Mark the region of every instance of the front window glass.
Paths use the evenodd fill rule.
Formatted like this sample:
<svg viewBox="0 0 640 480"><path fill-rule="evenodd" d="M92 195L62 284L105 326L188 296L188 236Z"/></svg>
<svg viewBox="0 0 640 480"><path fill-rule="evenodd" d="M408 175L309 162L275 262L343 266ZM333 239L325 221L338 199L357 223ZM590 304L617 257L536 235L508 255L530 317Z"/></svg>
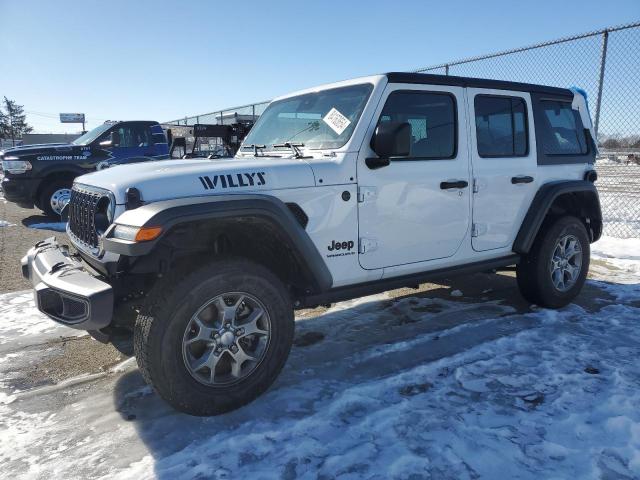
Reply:
<svg viewBox="0 0 640 480"><path fill-rule="evenodd" d="M395 91L389 95L378 123L391 122L409 123L411 130L411 136L410 155L403 159L451 159L455 157L456 149L456 121L455 102L453 96L447 93L441 93L414 91Z"/></svg>
<svg viewBox="0 0 640 480"><path fill-rule="evenodd" d="M287 142L304 144L305 149L332 149L342 147L349 139L356 125L373 88L372 84L363 84L320 91L288 98L274 102L263 113L244 141L243 145L265 145L267 150L272 150L274 145L282 144Z"/></svg>
<svg viewBox="0 0 640 480"><path fill-rule="evenodd" d="M73 145L79 145L84 146L89 144L92 142L113 125L110 124L104 124L95 128L84 134L72 142Z"/></svg>

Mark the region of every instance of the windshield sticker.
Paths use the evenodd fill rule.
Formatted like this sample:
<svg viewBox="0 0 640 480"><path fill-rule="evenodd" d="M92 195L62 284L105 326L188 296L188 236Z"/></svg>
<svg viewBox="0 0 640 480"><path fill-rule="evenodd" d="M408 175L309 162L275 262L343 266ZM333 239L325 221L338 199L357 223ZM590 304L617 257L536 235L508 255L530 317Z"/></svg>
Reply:
<svg viewBox="0 0 640 480"><path fill-rule="evenodd" d="M341 114L336 108L332 108L328 113L322 120L334 131L339 135L341 135L351 122L348 118Z"/></svg>

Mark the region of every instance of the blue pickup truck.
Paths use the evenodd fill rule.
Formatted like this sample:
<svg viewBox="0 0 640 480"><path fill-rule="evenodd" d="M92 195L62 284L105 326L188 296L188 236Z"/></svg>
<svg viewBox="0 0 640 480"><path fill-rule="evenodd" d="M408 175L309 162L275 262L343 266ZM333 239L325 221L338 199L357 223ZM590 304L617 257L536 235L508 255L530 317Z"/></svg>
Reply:
<svg viewBox="0 0 640 480"><path fill-rule="evenodd" d="M87 173L116 165L169 158L169 148L166 135L159 123L154 121L123 121L119 122L107 122L84 134L69 144L44 144L12 148L0 152L0 158L4 175L1 185L6 200L27 208L37 207L49 215L59 215L69 199L74 178Z"/></svg>

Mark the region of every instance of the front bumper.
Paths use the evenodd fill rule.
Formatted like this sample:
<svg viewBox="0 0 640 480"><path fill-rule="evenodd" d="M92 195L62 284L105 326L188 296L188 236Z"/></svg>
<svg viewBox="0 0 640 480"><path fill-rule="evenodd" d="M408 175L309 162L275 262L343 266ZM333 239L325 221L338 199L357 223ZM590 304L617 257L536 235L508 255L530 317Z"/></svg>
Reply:
<svg viewBox="0 0 640 480"><path fill-rule="evenodd" d="M32 208L36 199L36 193L42 179L26 177L24 178L10 177L6 176L2 179L1 186L6 200L27 208Z"/></svg>
<svg viewBox="0 0 640 480"><path fill-rule="evenodd" d="M70 327L83 330L98 330L110 325L113 315L114 298L112 286L88 272L82 263L71 256L68 251L68 247L59 245L54 237L37 243L21 260L23 276L33 283L36 307L51 319Z"/></svg>

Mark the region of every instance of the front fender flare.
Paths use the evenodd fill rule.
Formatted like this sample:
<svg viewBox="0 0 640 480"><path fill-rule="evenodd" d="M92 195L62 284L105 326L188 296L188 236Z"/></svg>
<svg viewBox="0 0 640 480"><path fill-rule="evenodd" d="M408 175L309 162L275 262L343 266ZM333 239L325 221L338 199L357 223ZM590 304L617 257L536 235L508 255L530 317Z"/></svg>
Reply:
<svg viewBox="0 0 640 480"><path fill-rule="evenodd" d="M242 195L225 195L190 197L154 202L123 213L107 231L103 240L104 250L127 256L143 256L149 254L155 246L171 228L182 223L222 218L261 217L276 224L287 237L291 246L302 261L318 291L325 291L332 287L333 280L331 274L312 240L285 203L273 196L254 194L244 194ZM129 242L113 238L113 230L116 224L135 226L135 227L158 226L162 227L162 234L157 239L147 242Z"/></svg>

